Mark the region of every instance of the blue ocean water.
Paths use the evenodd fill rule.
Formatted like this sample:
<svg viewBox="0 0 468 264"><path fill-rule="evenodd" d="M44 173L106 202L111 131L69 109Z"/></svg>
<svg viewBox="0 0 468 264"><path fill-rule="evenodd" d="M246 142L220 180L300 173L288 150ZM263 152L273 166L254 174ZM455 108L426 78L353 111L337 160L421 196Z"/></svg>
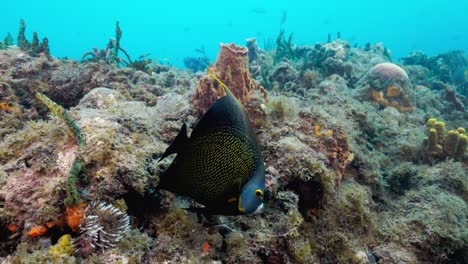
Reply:
<svg viewBox="0 0 468 264"><path fill-rule="evenodd" d="M272 0L204 1L119 0L109 1L83 0L79 1L47 0L37 1L25 0L21 1L1 1L0 38L10 32L16 38L20 18L25 19L27 27L26 35L30 40L34 31L38 32L40 38L48 37L52 54L57 57L68 57L80 59L83 54L94 47L104 48L109 38L114 37L115 21L119 20L123 33L121 44L134 58L150 52L150 58L181 67L185 56L198 56L194 49L204 47L210 58L214 60L221 42L227 43L232 42L243 45L246 38L256 37L261 48L264 42L275 39L280 29L284 28L287 34L294 33L294 42L298 44L313 44L317 42L325 42L329 33L334 36L340 31L342 39L362 45L368 42L383 42L392 52L394 60L407 55L410 51L419 50L431 55L450 50L468 50L468 0L424 0L410 1L406 0L378 1L365 0L359 1L340 0L328 1L299 0L279 1Z"/></svg>

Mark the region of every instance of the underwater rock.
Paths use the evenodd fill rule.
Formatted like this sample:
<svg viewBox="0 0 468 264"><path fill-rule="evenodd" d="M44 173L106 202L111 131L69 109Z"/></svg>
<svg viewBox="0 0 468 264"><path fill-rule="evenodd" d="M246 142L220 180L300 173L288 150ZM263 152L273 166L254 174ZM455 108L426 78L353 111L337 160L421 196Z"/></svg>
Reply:
<svg viewBox="0 0 468 264"><path fill-rule="evenodd" d="M457 51L452 51L430 57L421 52L413 52L408 56L400 60L406 65L415 65L426 68L430 73L426 77L426 81L431 84L424 84L433 89L443 89L436 83L445 83L453 85L462 93L467 86L466 85L467 81L466 74L468 66L468 58L463 50L459 50Z"/></svg>
<svg viewBox="0 0 468 264"><path fill-rule="evenodd" d="M362 251L358 251L353 257L352 259L354 264L368 264L369 262L368 257L366 253Z"/></svg>
<svg viewBox="0 0 468 264"><path fill-rule="evenodd" d="M465 112L465 107L461 100L458 97L456 91L453 87L447 87L444 92L444 96L445 98L450 104L447 112L453 112L449 110L455 110L461 112Z"/></svg>
<svg viewBox="0 0 468 264"><path fill-rule="evenodd" d="M322 78L321 74L317 71L308 69L301 74L301 78L304 85L306 89L317 88Z"/></svg>
<svg viewBox="0 0 468 264"><path fill-rule="evenodd" d="M405 71L409 77L410 82L414 85L422 85L428 87L432 85L431 78L430 70L420 65L404 65L403 67Z"/></svg>
<svg viewBox="0 0 468 264"><path fill-rule="evenodd" d="M82 98L79 103L79 107L98 109L106 109L113 106L119 102L124 100L123 95L118 91L103 87L99 87L93 89Z"/></svg>
<svg viewBox="0 0 468 264"><path fill-rule="evenodd" d="M267 93L265 89L254 80L252 78L248 69L248 49L234 44L221 44L221 46L215 65L207 69L216 76L228 86L239 101L247 108L247 112L255 111L260 105L248 106L255 91L259 91L265 100L267 96ZM203 113L218 99L225 95L222 88L211 76L206 76L200 80L200 81L193 99L194 108L199 113Z"/></svg>
<svg viewBox="0 0 468 264"><path fill-rule="evenodd" d="M49 221L56 222L61 216L60 208L64 198L62 191L69 174L71 166L76 156L77 146L67 134L66 129L55 121L47 122L30 122L23 129L16 133L8 136L0 142L0 169L8 173L6 178L2 179L5 183L0 189L0 195L4 203L2 215L10 217L10 221L20 227L27 227L33 224L41 225Z"/></svg>
<svg viewBox="0 0 468 264"><path fill-rule="evenodd" d="M24 115L19 105L19 101L17 97L14 93L9 83L2 81L0 76L0 141L7 135L14 132L23 127L24 123L23 124Z"/></svg>
<svg viewBox="0 0 468 264"><path fill-rule="evenodd" d="M395 264L400 263L417 263L418 261L417 259L407 248L399 246L393 242L388 244L383 244L376 247L373 254L377 256L379 260L378 262Z"/></svg>
<svg viewBox="0 0 468 264"><path fill-rule="evenodd" d="M406 57L404 57L400 59L406 67L406 65L415 65L426 66L428 62L428 56L422 52L420 51L413 51Z"/></svg>
<svg viewBox="0 0 468 264"><path fill-rule="evenodd" d="M329 54L336 59L340 60L344 60L348 55L350 47L349 43L347 41L343 41L343 40L338 39L334 41L333 42L324 44L323 47L325 50L325 52Z"/></svg>
<svg viewBox="0 0 468 264"><path fill-rule="evenodd" d="M341 76L350 76L353 70L353 65L345 60L349 55L350 46L348 42L338 39L330 43L329 43L323 45L324 52L325 50L326 57L321 64L323 68L326 75L337 74Z"/></svg>
<svg viewBox="0 0 468 264"><path fill-rule="evenodd" d="M329 76L319 84L320 91L324 94L327 94L339 91L341 90L342 91L346 89L347 87L346 80L339 75L335 74Z"/></svg>
<svg viewBox="0 0 468 264"><path fill-rule="evenodd" d="M161 114L161 118L166 118L175 119L179 120L184 118L190 110L189 102L181 95L171 92L159 97L155 109Z"/></svg>
<svg viewBox="0 0 468 264"><path fill-rule="evenodd" d="M287 62L280 62L274 69L272 74L270 77L271 80L279 83L284 86L287 82L295 82L298 78L298 72Z"/></svg>
<svg viewBox="0 0 468 264"><path fill-rule="evenodd" d="M65 107L75 106L77 102L77 98L82 98L84 91L90 89L86 85L89 81L91 77L90 70L83 65L73 61L68 62L61 65L55 69L50 73L50 78L47 85L54 87L49 90L47 94L53 101L58 102Z"/></svg>

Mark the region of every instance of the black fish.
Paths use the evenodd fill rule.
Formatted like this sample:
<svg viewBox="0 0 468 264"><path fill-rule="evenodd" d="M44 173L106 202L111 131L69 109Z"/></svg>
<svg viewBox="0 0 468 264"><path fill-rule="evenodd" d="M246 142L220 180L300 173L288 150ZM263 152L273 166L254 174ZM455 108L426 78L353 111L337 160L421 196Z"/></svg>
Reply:
<svg viewBox="0 0 468 264"><path fill-rule="evenodd" d="M199 121L188 139L186 125L184 124L173 142L167 149L160 160L172 154L178 153L173 162L160 178L159 187L181 195L187 196L204 205L204 208L192 208L192 210L215 214L233 215L240 214L250 214L260 211L263 206L263 196L265 180L264 163L256 139L255 134L247 116L242 107L228 88L213 75L212 75L225 89L226 95L215 102Z"/></svg>

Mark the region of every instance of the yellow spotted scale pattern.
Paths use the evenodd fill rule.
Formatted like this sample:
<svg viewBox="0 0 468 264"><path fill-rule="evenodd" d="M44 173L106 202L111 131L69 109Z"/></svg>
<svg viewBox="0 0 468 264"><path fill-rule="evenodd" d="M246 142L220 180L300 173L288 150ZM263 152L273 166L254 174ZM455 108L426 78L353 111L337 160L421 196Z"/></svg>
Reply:
<svg viewBox="0 0 468 264"><path fill-rule="evenodd" d="M239 192L241 187L249 178L254 172L259 158L256 149L256 148L241 131L231 127L227 128L219 127L209 131L204 135L194 138L184 150L183 152L179 153L174 161L172 175L166 175L173 186L167 186L167 189L172 189L178 193L193 198L207 206L214 206L226 203L227 200L233 197L237 198Z"/></svg>

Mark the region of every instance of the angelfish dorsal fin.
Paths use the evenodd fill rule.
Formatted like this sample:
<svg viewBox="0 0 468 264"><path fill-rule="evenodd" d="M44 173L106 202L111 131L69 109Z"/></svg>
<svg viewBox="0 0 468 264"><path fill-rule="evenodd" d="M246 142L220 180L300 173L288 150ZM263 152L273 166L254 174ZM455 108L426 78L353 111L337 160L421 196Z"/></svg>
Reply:
<svg viewBox="0 0 468 264"><path fill-rule="evenodd" d="M218 99L201 118L192 131L191 138L195 139L202 135L206 135L211 129L223 127L228 128L235 128L238 130L245 132L249 130L250 123L244 111L242 106L227 86L212 73L208 71L208 74L217 81L219 85L223 88L226 93L226 95Z"/></svg>
<svg viewBox="0 0 468 264"><path fill-rule="evenodd" d="M185 123L184 123L181 128L178 134L174 140L171 144L166 150L159 160L160 161L172 154L177 153L185 146L189 139L187 135L187 127Z"/></svg>

